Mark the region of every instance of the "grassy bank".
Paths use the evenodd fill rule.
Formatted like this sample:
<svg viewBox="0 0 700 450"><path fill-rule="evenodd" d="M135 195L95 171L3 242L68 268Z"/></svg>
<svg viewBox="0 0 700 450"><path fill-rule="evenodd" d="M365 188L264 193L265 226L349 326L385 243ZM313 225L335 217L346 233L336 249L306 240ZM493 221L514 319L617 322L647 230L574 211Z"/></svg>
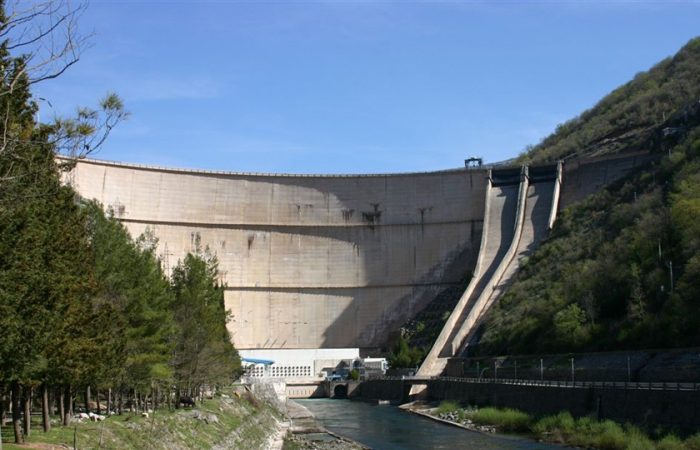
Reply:
<svg viewBox="0 0 700 450"><path fill-rule="evenodd" d="M569 412L563 412L556 415L537 418L518 410L506 408L502 409L488 407L479 409L470 407L462 408L457 402L444 401L432 413L437 416L449 414L457 418L457 422L494 426L499 431L527 434L541 440L580 447L608 450L700 450L700 432L683 440L672 434L653 437L643 431L639 428L629 424L622 425L610 420L598 421L589 417L573 418Z"/></svg>
<svg viewBox="0 0 700 450"><path fill-rule="evenodd" d="M280 416L273 408L257 400L247 393L239 397L235 395L216 397L198 404L196 408L188 409L156 411L147 418L130 414L119 416L113 416L102 422L93 422L73 423L68 427L54 426L49 433L43 433L38 422L23 446L6 443L11 437L11 427L4 427L2 431L4 441L3 450L16 450L30 448L51 448L40 444L60 446L73 449L74 438L78 449L161 449L165 450L225 448L263 448L267 439L276 429L276 419Z"/></svg>

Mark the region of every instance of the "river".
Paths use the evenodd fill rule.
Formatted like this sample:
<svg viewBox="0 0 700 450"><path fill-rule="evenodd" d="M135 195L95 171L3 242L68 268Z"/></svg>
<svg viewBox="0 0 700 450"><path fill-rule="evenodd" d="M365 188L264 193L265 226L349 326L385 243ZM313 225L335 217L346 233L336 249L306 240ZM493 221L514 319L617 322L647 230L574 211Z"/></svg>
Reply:
<svg viewBox="0 0 700 450"><path fill-rule="evenodd" d="M294 399L315 415L317 422L329 430L364 444L375 450L410 450L459 449L482 450L519 449L528 450L560 449L563 447L540 443L514 436L482 434L443 424L399 409L393 406L373 404L359 401L327 399Z"/></svg>

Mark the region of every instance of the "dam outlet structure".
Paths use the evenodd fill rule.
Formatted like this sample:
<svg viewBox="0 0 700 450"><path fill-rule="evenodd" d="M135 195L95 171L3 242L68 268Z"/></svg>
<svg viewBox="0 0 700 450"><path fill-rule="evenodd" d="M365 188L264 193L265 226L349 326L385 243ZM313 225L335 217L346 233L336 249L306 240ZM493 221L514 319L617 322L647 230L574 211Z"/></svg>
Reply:
<svg viewBox="0 0 700 450"><path fill-rule="evenodd" d="M643 153L541 166L525 167L494 166L416 173L349 175L308 175L262 174L177 169L84 159L78 160L64 178L83 198L96 200L135 237L147 232L158 238L156 252L167 273L189 252L208 251L218 259L220 281L225 287L225 306L233 315L227 326L237 349L301 351L358 348L362 356L382 352L398 337L400 327L429 305L443 290L470 282L418 374L429 376L441 374L448 358L466 351L486 311L497 300L515 276L520 258L532 251L552 227L559 206L571 204L649 160Z"/></svg>

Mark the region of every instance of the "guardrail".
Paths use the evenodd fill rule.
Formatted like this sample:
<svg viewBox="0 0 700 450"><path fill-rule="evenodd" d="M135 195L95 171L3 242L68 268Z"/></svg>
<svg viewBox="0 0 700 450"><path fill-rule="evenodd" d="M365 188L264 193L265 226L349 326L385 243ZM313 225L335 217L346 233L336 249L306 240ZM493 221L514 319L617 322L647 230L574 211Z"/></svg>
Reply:
<svg viewBox="0 0 700 450"><path fill-rule="evenodd" d="M406 381L414 383L418 383L427 382L435 380L477 384L495 384L550 387L565 388L606 388L630 390L662 390L685 391L696 391L700 390L700 383L684 382L636 382L614 381L579 381L549 380L508 379L449 377L425 377L406 376L402 377L385 377L381 380L394 381Z"/></svg>

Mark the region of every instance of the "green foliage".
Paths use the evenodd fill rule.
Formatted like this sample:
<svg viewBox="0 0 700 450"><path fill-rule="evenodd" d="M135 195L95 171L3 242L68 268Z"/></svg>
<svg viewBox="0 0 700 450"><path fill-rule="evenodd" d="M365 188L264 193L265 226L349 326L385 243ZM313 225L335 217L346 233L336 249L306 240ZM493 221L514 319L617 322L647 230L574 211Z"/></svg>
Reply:
<svg viewBox="0 0 700 450"><path fill-rule="evenodd" d="M232 346L229 333L226 326L231 314L224 309L224 290L217 282L217 263L215 258L205 255L201 256L189 254L172 272L172 290L174 297L173 309L176 325L175 342L173 361L176 383L186 391L205 383L214 384L231 382L237 375L241 367L237 352Z"/></svg>
<svg viewBox="0 0 700 450"><path fill-rule="evenodd" d="M359 370L355 369L354 369L350 371L349 374L350 379L355 381L359 380L360 376L360 374Z"/></svg>
<svg viewBox="0 0 700 450"><path fill-rule="evenodd" d="M700 433L693 435L686 439L684 443L687 449L690 450L700 450Z"/></svg>
<svg viewBox="0 0 700 450"><path fill-rule="evenodd" d="M113 352L109 381L113 383L117 380L124 385L133 388L149 388L153 382L164 382L173 378L169 366L172 350L172 336L175 330L171 308L173 300L168 281L154 253L154 245L143 237L136 241L131 238L124 227L112 217L105 216L99 204L89 203L86 207L90 215L90 235L95 254L94 267L99 283L99 289L96 300L98 304L110 305L114 312L112 320L104 325L104 329L112 332L115 338L112 346L106 348Z"/></svg>
<svg viewBox="0 0 700 450"><path fill-rule="evenodd" d="M408 341L402 334L397 342L391 352L388 359L389 363L392 368L413 368L418 366L425 354L423 349L416 347L409 347Z"/></svg>
<svg viewBox="0 0 700 450"><path fill-rule="evenodd" d="M526 413L515 409L507 408L502 409L486 407L477 410L470 416L475 423L485 425L494 425L500 430L508 432L527 432L530 428L531 417Z"/></svg>
<svg viewBox="0 0 700 450"><path fill-rule="evenodd" d="M439 414L449 413L460 409L460 405L456 402L449 400L443 400L440 404L436 410L436 413Z"/></svg>
<svg viewBox="0 0 700 450"><path fill-rule="evenodd" d="M554 315L553 322L555 334L559 342L566 343L575 348L580 342L585 341L587 333L586 326L587 319L584 311L576 304L571 304Z"/></svg>
<svg viewBox="0 0 700 450"><path fill-rule="evenodd" d="M686 450L687 448L683 441L676 436L671 434L666 436L658 442L657 447L660 450Z"/></svg>

